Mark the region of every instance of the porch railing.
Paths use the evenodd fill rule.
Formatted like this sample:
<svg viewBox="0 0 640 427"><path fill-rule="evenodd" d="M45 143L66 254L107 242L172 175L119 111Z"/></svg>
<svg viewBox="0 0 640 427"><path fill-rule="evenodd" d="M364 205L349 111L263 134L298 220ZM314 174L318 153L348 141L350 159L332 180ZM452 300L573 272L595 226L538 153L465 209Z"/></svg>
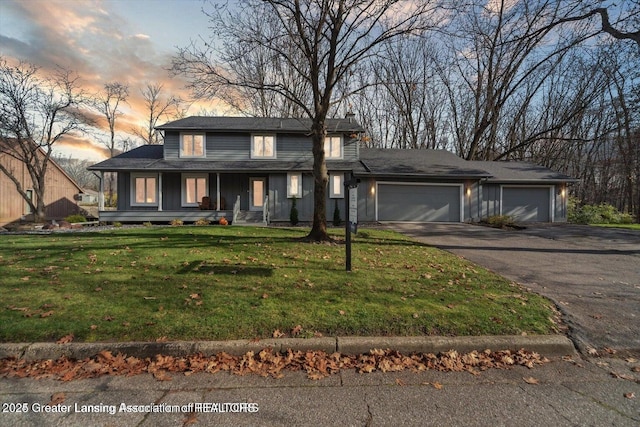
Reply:
<svg viewBox="0 0 640 427"><path fill-rule="evenodd" d="M232 223L236 223L237 221L240 210L240 195L238 195L233 207L233 216Z"/></svg>

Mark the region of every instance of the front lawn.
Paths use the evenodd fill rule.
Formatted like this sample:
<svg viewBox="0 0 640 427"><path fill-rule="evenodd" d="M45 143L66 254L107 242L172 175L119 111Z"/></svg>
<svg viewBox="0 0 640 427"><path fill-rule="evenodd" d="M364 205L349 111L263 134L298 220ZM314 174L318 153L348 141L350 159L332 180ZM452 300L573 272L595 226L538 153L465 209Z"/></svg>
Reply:
<svg viewBox="0 0 640 427"><path fill-rule="evenodd" d="M353 239L353 271L347 274L344 267L344 245L312 244L295 241L308 233L306 229L205 226L182 226L121 229L97 233L56 233L48 235L0 235L0 342L51 341L73 333L76 341L187 340L213 340L265 338L283 333L289 336L416 335L546 334L554 331L549 301L458 257L412 241L397 233L379 230L363 230Z"/></svg>

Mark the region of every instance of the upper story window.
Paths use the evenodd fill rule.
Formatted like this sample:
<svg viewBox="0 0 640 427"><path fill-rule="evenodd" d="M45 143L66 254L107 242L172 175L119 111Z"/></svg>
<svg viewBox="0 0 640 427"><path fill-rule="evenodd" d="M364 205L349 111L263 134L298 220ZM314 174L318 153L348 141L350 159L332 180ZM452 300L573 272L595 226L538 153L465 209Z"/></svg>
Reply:
<svg viewBox="0 0 640 427"><path fill-rule="evenodd" d="M180 141L180 157L205 157L205 135L201 133L182 133Z"/></svg>
<svg viewBox="0 0 640 427"><path fill-rule="evenodd" d="M158 206L158 178L156 174L150 175L132 174L131 181L132 185L131 198L131 206Z"/></svg>
<svg viewBox="0 0 640 427"><path fill-rule="evenodd" d="M343 159L343 145L341 136L326 136L324 142L325 159Z"/></svg>
<svg viewBox="0 0 640 427"><path fill-rule="evenodd" d="M252 139L251 150L251 158L276 158L275 135L253 135Z"/></svg>

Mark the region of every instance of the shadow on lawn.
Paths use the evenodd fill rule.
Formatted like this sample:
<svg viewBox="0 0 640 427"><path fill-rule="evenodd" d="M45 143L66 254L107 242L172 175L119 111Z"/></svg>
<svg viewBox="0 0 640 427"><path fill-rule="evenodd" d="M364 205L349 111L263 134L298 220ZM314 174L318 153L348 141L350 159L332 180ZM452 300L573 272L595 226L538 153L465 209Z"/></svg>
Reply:
<svg viewBox="0 0 640 427"><path fill-rule="evenodd" d="M269 277L273 275L273 268L264 267L239 265L216 264L210 263L204 260L191 262L188 265L184 266L175 273L180 274L189 274L214 275L229 275L248 276Z"/></svg>

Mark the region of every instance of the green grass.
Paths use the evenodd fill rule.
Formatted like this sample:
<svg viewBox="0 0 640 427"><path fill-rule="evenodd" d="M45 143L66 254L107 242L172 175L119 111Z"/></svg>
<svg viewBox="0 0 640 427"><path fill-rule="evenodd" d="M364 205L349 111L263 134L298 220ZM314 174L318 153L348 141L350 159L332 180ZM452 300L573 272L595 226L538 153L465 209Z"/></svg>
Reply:
<svg viewBox="0 0 640 427"><path fill-rule="evenodd" d="M353 271L347 274L344 267L344 244L312 244L295 241L309 231L303 229L230 227L213 226L209 227L162 227L123 229L99 233L63 233L47 235L0 235L0 342L49 341L74 333L76 341L109 341L154 340L164 337L170 340L203 340L270 338L276 329L288 334L297 324L303 328L298 336L375 335L425 335L542 334L554 331L549 301L454 255L409 240L403 236L389 231L365 230L353 239Z"/></svg>
<svg viewBox="0 0 640 427"><path fill-rule="evenodd" d="M601 227L615 228L619 228L633 230L640 230L640 224L591 224L589 225Z"/></svg>

